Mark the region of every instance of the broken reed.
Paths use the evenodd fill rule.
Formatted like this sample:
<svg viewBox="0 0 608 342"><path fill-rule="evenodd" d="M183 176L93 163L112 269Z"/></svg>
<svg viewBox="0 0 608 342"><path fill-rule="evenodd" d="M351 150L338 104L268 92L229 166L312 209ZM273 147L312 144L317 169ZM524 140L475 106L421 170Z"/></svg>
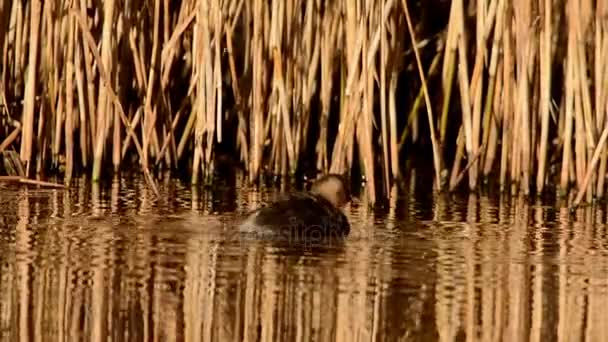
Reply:
<svg viewBox="0 0 608 342"><path fill-rule="evenodd" d="M263 170L277 174L292 174L308 144L310 129L320 131L316 146L316 165L320 171L347 172L358 162L368 182L369 199L376 201L376 179L380 179L386 193L404 165L398 154L413 147L419 138L420 125L428 126L437 186L455 189L467 175L469 188L474 189L482 178L496 172L501 188L528 193L556 183L564 194L574 183L579 202L586 190L587 197L604 195L607 162L608 46L606 1L496 0L451 2L447 23L437 44L425 44L431 37L419 37L421 29L431 24L417 20L420 10L405 0L371 1L346 0L322 2L218 0L103 2L85 1L0 1L0 44L2 51L0 95L1 115L0 149L16 148L29 169L41 172L49 158L55 165L65 157L65 180L71 179L75 163L92 169L93 180L99 180L104 159L118 169L126 156L135 152L148 181L155 184L148 170L159 165L174 167L184 158L191 163L193 184L198 182L202 171L209 173L213 160L212 148L226 139L236 140L236 153L254 180ZM402 88L412 88L418 95L412 103L396 106ZM228 113L236 115L236 135L226 135ZM433 63L424 63L421 53L439 45ZM328 127L331 116L339 116L336 136L330 137ZM412 66L416 72L408 74L407 84L398 88L398 79ZM318 107L320 120L310 121L312 108ZM373 175L379 154L382 175ZM339 98L339 110L331 110L332 98ZM455 144L455 155L447 155L446 145ZM448 139L450 129L458 133L456 139ZM427 79L435 79L431 88Z"/></svg>

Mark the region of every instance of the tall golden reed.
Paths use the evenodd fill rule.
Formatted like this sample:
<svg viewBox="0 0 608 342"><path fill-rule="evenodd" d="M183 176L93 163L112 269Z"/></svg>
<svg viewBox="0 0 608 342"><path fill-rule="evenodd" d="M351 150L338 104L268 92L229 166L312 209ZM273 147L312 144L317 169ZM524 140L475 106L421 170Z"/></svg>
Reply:
<svg viewBox="0 0 608 342"><path fill-rule="evenodd" d="M375 203L378 188L388 195L391 183L402 175L403 159L420 143L419 134L428 134L437 189L457 189L466 176L471 191L494 173L501 189L527 194L556 184L563 195L574 185L577 201L605 195L607 159L606 139L608 38L603 20L608 11L604 1L576 0L507 1L503 0L451 1L448 20L438 35L428 36L434 23L424 21L424 6L437 6L433 0L421 5L406 0L309 2L282 1L202 0L137 2L93 2L88 0L52 2L0 0L0 43L2 50L0 93L0 150L17 149L30 175L65 162L65 178L68 183L77 169L90 168L94 181L103 176L102 170L110 166L117 170L135 155L149 183L157 189L150 171L160 166L171 168L188 163L194 184L208 180L214 169L214 150L218 143L233 142L238 159L245 164L252 181L264 173L293 175L310 148L314 148L319 171L349 172L358 165L366 179L369 198ZM434 75L441 61L441 78ZM319 134L311 146L312 132ZM424 107L427 119L418 116ZM339 122L336 131L330 123Z"/></svg>

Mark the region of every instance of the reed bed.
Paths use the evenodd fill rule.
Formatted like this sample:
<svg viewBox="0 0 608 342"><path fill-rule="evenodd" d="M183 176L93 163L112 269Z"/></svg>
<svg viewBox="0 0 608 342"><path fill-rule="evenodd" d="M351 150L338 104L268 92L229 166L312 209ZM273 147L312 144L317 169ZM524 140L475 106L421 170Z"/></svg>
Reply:
<svg viewBox="0 0 608 342"><path fill-rule="evenodd" d="M371 204L388 195L393 182L401 177L407 160L424 153L435 174L436 190L466 188L473 190L490 180L505 191L529 194L555 188L562 194L575 193L574 203L604 196L606 189L607 148L608 43L606 2L541 0L429 1L415 4L406 0L321 2L217 0L102 2L89 0L48 2L0 0L0 44L3 53L0 68L0 150L17 150L28 175L60 170L68 184L76 172L90 172L94 181L102 178L106 169L118 170L134 163L140 167L151 187L156 190L154 171L161 169L188 169L193 185L209 180L216 166L218 146L227 146L221 153L234 155L254 182L263 174L291 176L309 169L363 175Z"/></svg>

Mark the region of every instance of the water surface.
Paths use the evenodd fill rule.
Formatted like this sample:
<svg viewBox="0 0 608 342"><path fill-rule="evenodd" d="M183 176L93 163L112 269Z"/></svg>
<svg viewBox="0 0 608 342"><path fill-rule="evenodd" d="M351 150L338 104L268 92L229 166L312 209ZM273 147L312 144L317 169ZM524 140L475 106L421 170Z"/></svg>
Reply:
<svg viewBox="0 0 608 342"><path fill-rule="evenodd" d="M608 242L604 207L585 208L570 216L566 208L533 200L472 195L448 196L434 194L413 178L382 209L370 210L361 196L345 208L353 230L343 243L280 244L273 241L241 238L234 228L242 214L274 196L279 189L253 189L237 178L235 186L219 186L212 190L194 189L176 180L166 180L160 185L162 198L156 199L140 178L124 177L108 185L91 186L87 180L78 180L70 190L52 190L0 185L0 338L7 341L420 341L608 341Z"/></svg>

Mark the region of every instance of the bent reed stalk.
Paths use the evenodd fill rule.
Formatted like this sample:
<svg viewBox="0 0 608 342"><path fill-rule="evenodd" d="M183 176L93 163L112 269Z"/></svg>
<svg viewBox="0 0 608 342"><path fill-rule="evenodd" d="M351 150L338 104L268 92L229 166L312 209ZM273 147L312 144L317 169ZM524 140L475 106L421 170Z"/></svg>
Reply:
<svg viewBox="0 0 608 342"><path fill-rule="evenodd" d="M605 143L608 126L608 27L604 23L608 5L601 1L514 0L430 1L419 4L406 0L321 2L218 0L95 2L86 0L49 2L0 0L0 150L17 150L28 174L61 170L67 184L78 170L91 172L94 182L105 176L104 169L119 170L126 163L137 162L147 180L157 191L152 171L160 167L174 169L188 166L192 183L209 182L220 154L233 154L246 169L252 182L264 174L291 176L313 166L314 171L362 174L371 204L377 200L377 189L387 196L393 182L403 175L404 159L425 153L435 173L435 189L459 189L466 177L469 190L476 190L483 181L491 181L507 192L540 193L553 184L563 196L573 189L577 194L576 203L605 195L608 150Z"/></svg>

